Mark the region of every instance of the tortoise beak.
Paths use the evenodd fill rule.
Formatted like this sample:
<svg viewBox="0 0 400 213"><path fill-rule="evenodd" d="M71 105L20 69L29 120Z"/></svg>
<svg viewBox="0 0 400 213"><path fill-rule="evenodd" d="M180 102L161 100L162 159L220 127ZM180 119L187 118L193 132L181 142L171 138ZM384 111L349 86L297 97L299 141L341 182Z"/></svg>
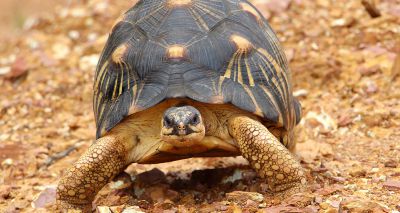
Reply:
<svg viewBox="0 0 400 213"><path fill-rule="evenodd" d="M192 133L193 133L197 132L195 131L191 128L190 129L189 125L186 125L182 122L179 123L179 124L175 126L173 131L171 135L184 136L186 136Z"/></svg>
<svg viewBox="0 0 400 213"><path fill-rule="evenodd" d="M179 136L182 136L187 135L187 129L185 125L184 126L183 122L180 122L177 126L177 132Z"/></svg>

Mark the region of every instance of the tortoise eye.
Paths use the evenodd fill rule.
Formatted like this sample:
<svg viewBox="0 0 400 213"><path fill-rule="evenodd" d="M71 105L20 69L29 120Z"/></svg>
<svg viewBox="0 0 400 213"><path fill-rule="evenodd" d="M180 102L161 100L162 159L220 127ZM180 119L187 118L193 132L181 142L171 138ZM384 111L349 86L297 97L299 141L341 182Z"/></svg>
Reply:
<svg viewBox="0 0 400 213"><path fill-rule="evenodd" d="M164 126L169 127L171 127L173 124L172 120L167 116L166 115L163 119L164 121L163 122Z"/></svg>
<svg viewBox="0 0 400 213"><path fill-rule="evenodd" d="M194 125L199 123L200 121L200 119L198 115L196 114L195 114L192 119L191 121L191 125L192 123Z"/></svg>

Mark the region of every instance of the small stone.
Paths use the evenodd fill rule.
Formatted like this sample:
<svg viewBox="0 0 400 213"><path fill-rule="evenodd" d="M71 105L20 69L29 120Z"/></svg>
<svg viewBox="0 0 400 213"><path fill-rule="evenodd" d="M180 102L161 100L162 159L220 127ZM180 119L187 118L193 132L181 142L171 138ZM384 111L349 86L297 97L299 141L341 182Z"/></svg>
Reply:
<svg viewBox="0 0 400 213"><path fill-rule="evenodd" d="M371 76L380 72L381 72L381 67L378 65L374 65L376 66L368 67L363 67L365 66L360 67L357 69L361 74L363 76Z"/></svg>
<svg viewBox="0 0 400 213"><path fill-rule="evenodd" d="M246 200L251 200L260 203L264 200L264 196L262 194L254 192L237 191L233 191L235 192L226 193L227 200L241 204L244 204L248 201Z"/></svg>
<svg viewBox="0 0 400 213"><path fill-rule="evenodd" d="M384 175L380 175L382 176L379 176L378 180L382 182L386 181L387 177Z"/></svg>
<svg viewBox="0 0 400 213"><path fill-rule="evenodd" d="M304 89L299 89L301 90L297 90L293 92L293 96L298 97L306 97L309 93L309 91Z"/></svg>
<svg viewBox="0 0 400 213"><path fill-rule="evenodd" d="M110 185L110 188L115 189L124 189L130 187L132 184L131 176L128 174L124 172L123 172L113 179L113 181Z"/></svg>
<svg viewBox="0 0 400 213"><path fill-rule="evenodd" d="M352 167L349 173L352 177L365 177L365 176L367 173L365 169L361 166L355 166L353 167Z"/></svg>
<svg viewBox="0 0 400 213"><path fill-rule="evenodd" d="M352 199L350 200L346 200L342 202L341 201L340 207L343 211L354 212L387 212L387 209L379 204L375 202L367 200L364 200Z"/></svg>
<svg viewBox="0 0 400 213"><path fill-rule="evenodd" d="M266 208L267 206L267 204L265 202L260 204L257 206L260 208Z"/></svg>
<svg viewBox="0 0 400 213"><path fill-rule="evenodd" d="M378 87L376 83L372 81L368 81L365 86L365 92L368 94L373 94L377 92L378 91Z"/></svg>
<svg viewBox="0 0 400 213"><path fill-rule="evenodd" d="M30 64L28 63L26 58L23 56L21 56L16 58L11 67L11 71L7 73L8 74L4 77L7 79L13 81L21 78L22 77L26 76L30 68Z"/></svg>
<svg viewBox="0 0 400 213"><path fill-rule="evenodd" d="M344 18L336 19L331 22L331 26L334 27L348 27L352 26L355 22L355 19L351 17L347 18Z"/></svg>
<svg viewBox="0 0 400 213"><path fill-rule="evenodd" d="M348 114L345 114L341 115L338 119L338 126L341 127L345 127L349 125L353 122L353 118L349 115Z"/></svg>
<svg viewBox="0 0 400 213"><path fill-rule="evenodd" d="M0 201L2 200L6 200L11 198L11 193L12 187L8 185L1 185L0 188Z"/></svg>
<svg viewBox="0 0 400 213"><path fill-rule="evenodd" d="M68 32L68 36L72 39L76 40L77 39L81 36L80 35L79 31L73 30Z"/></svg>
<svg viewBox="0 0 400 213"><path fill-rule="evenodd" d="M83 56L81 59L79 63L79 68L83 70L87 70L94 69L96 67L98 59L99 59L99 55L95 54L91 54L93 55Z"/></svg>
<svg viewBox="0 0 400 213"><path fill-rule="evenodd" d="M321 203L319 205L320 209L321 208L319 212L328 213L338 213L338 209L334 207L333 207L329 204L325 202Z"/></svg>
<svg viewBox="0 0 400 213"><path fill-rule="evenodd" d="M339 191L343 188L345 188L341 185L335 185L331 186L327 186L317 190L316 192L318 195L322 195L324 196L333 194Z"/></svg>
<svg viewBox="0 0 400 213"><path fill-rule="evenodd" d="M57 43L53 44L52 49L54 58L59 60L64 59L69 55L71 51L69 46L67 44L63 43L59 42L61 43Z"/></svg>
<svg viewBox="0 0 400 213"><path fill-rule="evenodd" d="M55 203L56 199L56 188L58 188L54 185L50 186L48 186L41 192L35 197L31 204L32 207L36 209L39 208L43 208L50 204L51 204Z"/></svg>
<svg viewBox="0 0 400 213"><path fill-rule="evenodd" d="M11 67L1 67L0 70L0 75L4 75L8 74L11 70Z"/></svg>
<svg viewBox="0 0 400 213"><path fill-rule="evenodd" d="M242 179L244 175L244 174L241 170L237 169L236 169L233 174L224 178L221 182L224 183L234 183L234 182Z"/></svg>
<svg viewBox="0 0 400 213"><path fill-rule="evenodd" d="M372 168L371 171L371 173L376 173L380 171L380 169L378 168Z"/></svg>
<svg viewBox="0 0 400 213"><path fill-rule="evenodd" d="M400 181L390 180L386 181L383 185L383 187L384 187L391 191L399 191L400 189Z"/></svg>
<svg viewBox="0 0 400 213"><path fill-rule="evenodd" d="M315 199L315 195L308 193L297 193L299 194L295 194L290 197L286 199L286 203L290 204L292 206L301 207L305 207L312 204L313 203Z"/></svg>
<svg viewBox="0 0 400 213"><path fill-rule="evenodd" d="M137 206L128 206L130 207L126 207L122 212L123 213L145 213Z"/></svg>
<svg viewBox="0 0 400 213"><path fill-rule="evenodd" d="M111 212L114 212L112 213L117 212L122 212L122 210L126 207L123 205L119 206L114 206L110 207Z"/></svg>
<svg viewBox="0 0 400 213"><path fill-rule="evenodd" d="M258 203L254 201L251 200L247 200L244 206L247 208L258 208Z"/></svg>
<svg viewBox="0 0 400 213"><path fill-rule="evenodd" d="M390 160L384 163L385 167L390 168L397 168L398 164L395 160Z"/></svg>
<svg viewBox="0 0 400 213"><path fill-rule="evenodd" d="M150 187L144 189L144 192L142 196L140 196L141 199L152 200L150 201L157 202L162 202L168 199L176 199L177 195L171 191L169 191L168 187L165 185L159 185Z"/></svg>
<svg viewBox="0 0 400 213"><path fill-rule="evenodd" d="M97 206L96 210L98 210L95 212L102 213L112 213L109 207L105 206Z"/></svg>
<svg viewBox="0 0 400 213"><path fill-rule="evenodd" d="M5 159L1 164L4 168L5 167L8 166L6 167L13 165L13 159L9 158Z"/></svg>

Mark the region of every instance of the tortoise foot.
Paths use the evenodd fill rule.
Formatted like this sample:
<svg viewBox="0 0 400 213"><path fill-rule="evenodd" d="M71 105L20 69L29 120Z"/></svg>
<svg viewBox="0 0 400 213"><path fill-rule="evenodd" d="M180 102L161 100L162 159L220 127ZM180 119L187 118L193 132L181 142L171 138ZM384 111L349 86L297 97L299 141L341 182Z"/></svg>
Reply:
<svg viewBox="0 0 400 213"><path fill-rule="evenodd" d="M123 171L127 164L125 159L126 155L125 146L113 136L107 136L97 140L74 165L74 166L67 171L60 181L57 188L57 204L59 209L63 212L91 212L91 205L98 191L100 191L108 182L112 180L114 176Z"/></svg>
<svg viewBox="0 0 400 213"><path fill-rule="evenodd" d="M267 128L257 121L245 116L237 116L229 120L229 129L231 134L237 141L239 148L243 155L262 178L266 178L270 190L275 193L285 196L301 192L306 188L306 179L304 175L303 169L300 164L284 145L277 140L274 135L269 132Z"/></svg>

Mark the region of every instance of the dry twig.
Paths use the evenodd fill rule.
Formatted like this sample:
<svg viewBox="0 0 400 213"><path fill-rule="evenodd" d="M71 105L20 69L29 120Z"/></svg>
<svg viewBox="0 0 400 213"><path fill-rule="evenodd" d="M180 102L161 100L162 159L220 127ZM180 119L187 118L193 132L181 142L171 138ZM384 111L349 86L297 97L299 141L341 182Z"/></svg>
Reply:
<svg viewBox="0 0 400 213"><path fill-rule="evenodd" d="M374 18L380 17L381 15L380 11L377 9L375 3L374 4L373 0L362 0L362 3L365 8L371 17Z"/></svg>

